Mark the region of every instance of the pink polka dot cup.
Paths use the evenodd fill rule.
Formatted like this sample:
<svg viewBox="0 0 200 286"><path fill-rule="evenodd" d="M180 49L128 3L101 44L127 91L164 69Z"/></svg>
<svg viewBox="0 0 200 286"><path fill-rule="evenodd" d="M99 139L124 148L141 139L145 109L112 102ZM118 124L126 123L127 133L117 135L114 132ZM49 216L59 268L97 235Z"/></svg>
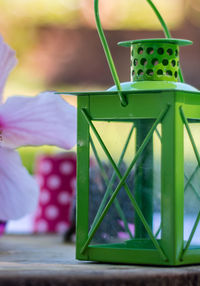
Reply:
<svg viewBox="0 0 200 286"><path fill-rule="evenodd" d="M71 225L71 215L73 204L74 199L75 201L76 179L76 153L60 153L62 154L47 155L43 155L38 157L36 161L36 166L35 171L36 177L40 186L40 192L39 203L37 211L34 220L34 232L43 233L63 233L68 230Z"/></svg>

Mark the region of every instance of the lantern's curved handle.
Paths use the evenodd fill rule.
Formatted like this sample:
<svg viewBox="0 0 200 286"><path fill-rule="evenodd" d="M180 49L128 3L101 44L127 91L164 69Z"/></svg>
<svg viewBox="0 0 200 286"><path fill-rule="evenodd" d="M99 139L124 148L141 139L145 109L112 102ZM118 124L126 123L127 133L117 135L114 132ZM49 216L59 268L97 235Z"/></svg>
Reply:
<svg viewBox="0 0 200 286"><path fill-rule="evenodd" d="M151 7L155 13L160 23L163 28L165 36L165 37L170 39L171 37L170 31L169 30L164 20L158 10L154 4L151 0L146 0ZM183 82L184 82L183 74L182 73L181 68L179 68L178 72L180 81Z"/></svg>
<svg viewBox="0 0 200 286"><path fill-rule="evenodd" d="M115 67L111 53L106 39L103 30L100 20L99 15L99 0L94 0L94 4L95 16L97 28L99 35L107 60L110 70L118 92L120 99L122 105L125 106L127 105L127 101L125 96L122 93L122 91L120 81Z"/></svg>
<svg viewBox="0 0 200 286"><path fill-rule="evenodd" d="M171 35L169 30L164 20L158 10L154 4L151 0L146 0L151 7L155 13L163 28L164 32L166 38L171 38Z"/></svg>

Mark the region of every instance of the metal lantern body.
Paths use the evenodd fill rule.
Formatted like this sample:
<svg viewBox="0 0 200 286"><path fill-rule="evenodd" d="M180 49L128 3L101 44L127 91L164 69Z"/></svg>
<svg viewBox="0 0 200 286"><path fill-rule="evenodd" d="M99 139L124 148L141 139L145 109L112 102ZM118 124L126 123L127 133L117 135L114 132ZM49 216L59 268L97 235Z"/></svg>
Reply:
<svg viewBox="0 0 200 286"><path fill-rule="evenodd" d="M75 93L78 97L78 127L77 150L77 220L76 243L76 256L78 260L136 264L172 265L179 265L200 263L200 238L196 239L195 233L198 232L200 216L198 185L198 172L200 164L198 129L200 125L200 92L192 86L178 82L179 72L179 46L191 44L191 41L172 39L150 39L124 42L119 45L131 47L131 82L121 83L121 94L126 104L120 104L118 87L114 86L107 91ZM117 139L114 139L114 132L118 130Z"/></svg>
<svg viewBox="0 0 200 286"><path fill-rule="evenodd" d="M200 217L198 210L195 214L193 207L188 206L188 196L198 196L194 180L199 167L200 159L198 151L198 140L194 139L193 130L200 127L200 92L188 85L177 82L179 62L179 44L190 44L186 41L172 40L163 39L129 42L120 45L131 45L132 63L132 81L121 85L128 102L127 106L122 106L115 87L103 92L94 92L78 93L78 144L77 155L78 159L77 190L77 258L81 260L88 260L108 262L165 265L180 265L200 262L200 239L198 245L191 243ZM105 137L110 135L112 140L111 125L120 127L117 150L117 156L108 146L110 141ZM188 171L188 159L186 142L189 145L195 158ZM94 164L90 164L91 152L96 157L99 168L99 173L93 172ZM188 215L192 216L193 220L189 227L189 233L184 235L184 227L187 223ZM97 202L95 197L101 192L101 199ZM99 127L104 122L104 129L99 132ZM127 129L127 136L123 133ZM112 229L115 225L115 234ZM107 165L102 161L107 160Z"/></svg>

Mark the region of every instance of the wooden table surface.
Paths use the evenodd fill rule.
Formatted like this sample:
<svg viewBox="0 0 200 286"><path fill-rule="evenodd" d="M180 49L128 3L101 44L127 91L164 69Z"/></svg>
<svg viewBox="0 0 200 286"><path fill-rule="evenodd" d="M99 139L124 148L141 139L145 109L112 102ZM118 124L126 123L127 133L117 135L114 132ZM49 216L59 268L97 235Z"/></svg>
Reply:
<svg viewBox="0 0 200 286"><path fill-rule="evenodd" d="M105 264L86 262L82 262L75 260L75 248L73 244L63 244L61 236L51 235L35 235L31 236L5 235L0 238L0 285L26 286L52 286L56 285L63 286L74 286L78 285L89 286L95 285L96 286L113 286L117 285L124 286L137 285L145 286L143 285L155 286L160 285L181 286L186 285L190 286L195 285L200 285L200 266L191 266L174 268L168 267L156 267L127 265Z"/></svg>

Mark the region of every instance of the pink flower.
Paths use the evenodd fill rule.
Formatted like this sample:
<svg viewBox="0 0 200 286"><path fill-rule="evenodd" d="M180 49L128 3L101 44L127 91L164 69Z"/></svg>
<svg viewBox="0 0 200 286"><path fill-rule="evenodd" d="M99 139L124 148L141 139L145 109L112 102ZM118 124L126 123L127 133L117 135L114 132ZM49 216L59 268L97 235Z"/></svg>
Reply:
<svg viewBox="0 0 200 286"><path fill-rule="evenodd" d="M21 160L18 154L14 149L20 146L31 145L37 146L40 145L56 145L62 148L69 149L73 147L76 143L76 109L67 103L58 95L52 92L46 92L34 97L29 97L15 96L10 98L4 103L2 103L2 92L8 75L17 62L14 51L8 45L4 43L2 38L0 38L0 68L1 72L0 77L0 220L4 221L19 218L35 209L38 199L38 185L34 179L22 165Z"/></svg>

